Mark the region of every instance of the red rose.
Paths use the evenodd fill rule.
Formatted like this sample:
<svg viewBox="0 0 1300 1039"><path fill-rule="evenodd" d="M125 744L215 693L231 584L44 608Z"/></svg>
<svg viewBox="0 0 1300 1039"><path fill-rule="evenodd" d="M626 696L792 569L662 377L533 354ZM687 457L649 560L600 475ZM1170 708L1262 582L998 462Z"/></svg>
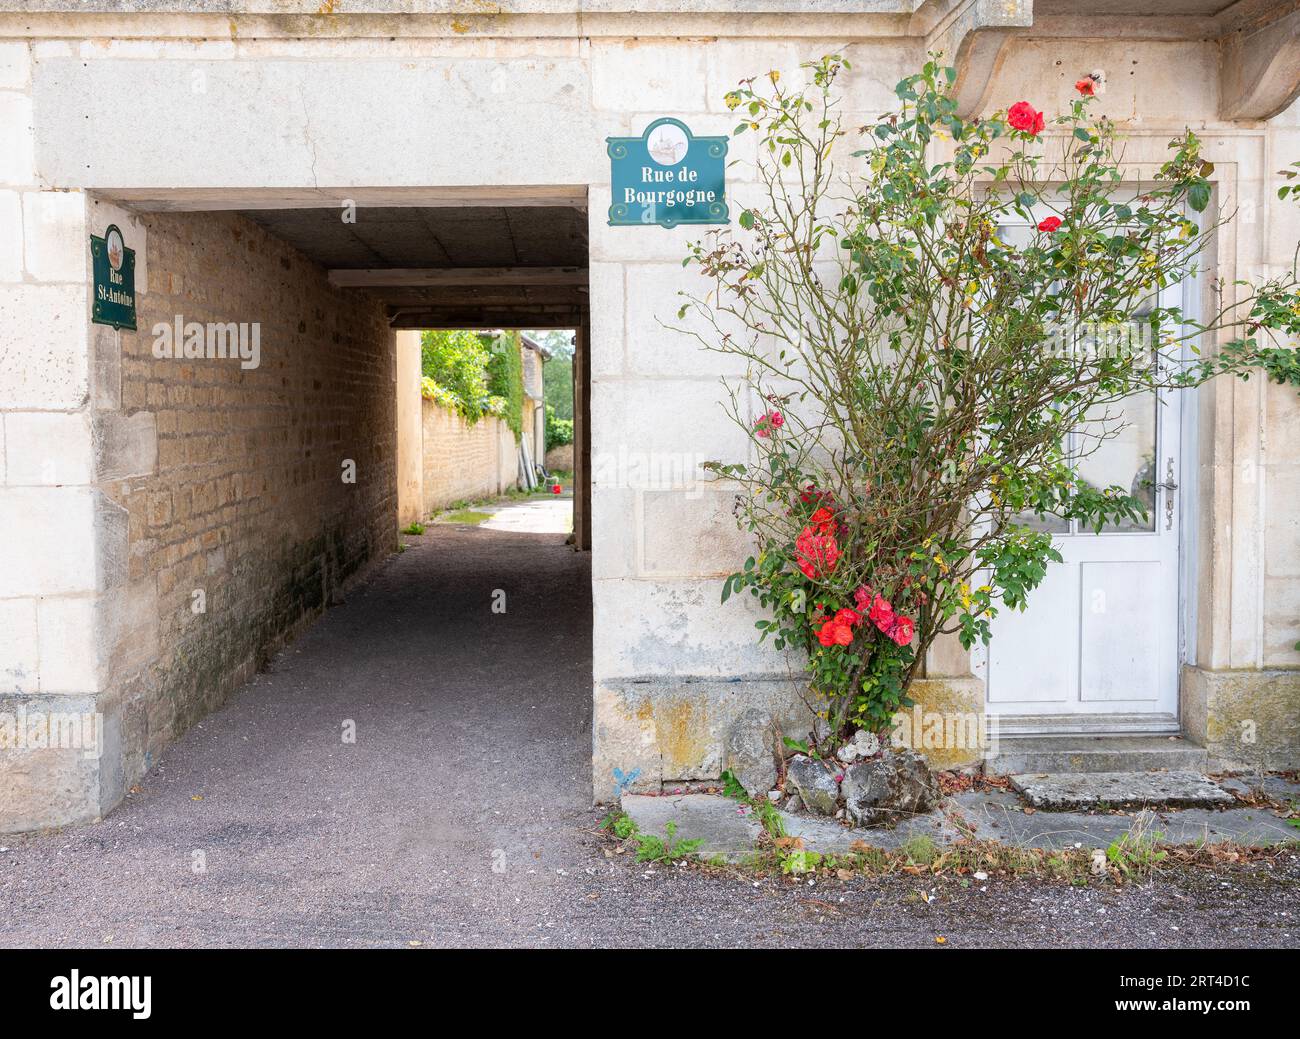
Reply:
<svg viewBox="0 0 1300 1039"><path fill-rule="evenodd" d="M1007 114L1009 124L1016 130L1035 136L1044 129L1045 123L1043 114L1024 101L1020 101L1011 106Z"/></svg>
<svg viewBox="0 0 1300 1039"><path fill-rule="evenodd" d="M814 579L832 571L839 556L839 547L833 536L817 534L811 527L804 527L795 542L798 569L809 579Z"/></svg>
<svg viewBox="0 0 1300 1039"><path fill-rule="evenodd" d="M870 611L870 620L881 630L887 632L894 620L894 615L892 605L880 595L875 594Z"/></svg>
<svg viewBox="0 0 1300 1039"><path fill-rule="evenodd" d="M865 613L870 611L872 601L875 595L874 590L868 585L862 585L854 593L854 601L859 610Z"/></svg>
<svg viewBox="0 0 1300 1039"><path fill-rule="evenodd" d="M826 501L834 503L834 495L829 491L819 491L814 484L810 483L804 491L800 493L801 502L810 503Z"/></svg>
<svg viewBox="0 0 1300 1039"><path fill-rule="evenodd" d="M901 647L911 643L914 633L914 622L911 618L904 616L899 616L888 633L888 637Z"/></svg>
<svg viewBox="0 0 1300 1039"><path fill-rule="evenodd" d="M1053 216L1044 219L1037 225L1038 231L1049 233L1054 232L1061 226L1062 222L1060 218Z"/></svg>
<svg viewBox="0 0 1300 1039"><path fill-rule="evenodd" d="M1091 76L1086 76L1075 82L1075 88L1081 95L1088 96L1095 96L1095 83Z"/></svg>
<svg viewBox="0 0 1300 1039"><path fill-rule="evenodd" d="M835 645L848 646L853 642L853 626L861 621L861 615L850 609L844 608L837 611L833 618L825 619L819 615L814 618L814 627L819 620L822 626L817 631L818 642L823 646L828 647Z"/></svg>
<svg viewBox="0 0 1300 1039"><path fill-rule="evenodd" d="M823 505L815 511L810 518L809 523L812 529L819 535L834 535L837 531L838 524L831 509Z"/></svg>
<svg viewBox="0 0 1300 1039"><path fill-rule="evenodd" d="M784 423L783 415L778 411L773 411L759 417L755 422L756 435L761 438L766 438L770 436L772 430L781 428Z"/></svg>

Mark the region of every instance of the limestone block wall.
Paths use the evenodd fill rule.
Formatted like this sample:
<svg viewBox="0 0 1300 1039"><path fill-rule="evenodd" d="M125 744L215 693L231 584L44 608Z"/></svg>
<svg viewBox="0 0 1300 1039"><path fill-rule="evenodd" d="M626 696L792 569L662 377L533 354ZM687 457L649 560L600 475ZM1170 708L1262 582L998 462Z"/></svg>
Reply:
<svg viewBox="0 0 1300 1039"><path fill-rule="evenodd" d="M187 213L140 216L151 276L149 292L141 296L137 334L121 334L120 411L127 418L147 415L156 432L156 467L149 473L102 481L103 493L125 512L128 538L127 581L133 597L156 604L158 654L119 671L126 772L135 776L152 765L165 745L223 700L303 625L311 621L396 545L394 348L382 307L365 293L332 289L322 270L252 222L236 214ZM242 360L157 358L154 326L174 323L178 314L187 322L257 322L260 326L259 365L245 369Z"/></svg>
<svg viewBox="0 0 1300 1039"><path fill-rule="evenodd" d="M485 416L472 425L460 415L425 399L422 404L424 514L428 516L455 503L498 494L517 483L516 441L513 433L505 422L493 416Z"/></svg>
<svg viewBox="0 0 1300 1039"><path fill-rule="evenodd" d="M282 644L395 547L393 339L381 307L366 294L331 289L320 268L235 214L142 215L85 192L43 190L7 150L0 194L0 282L0 524L0 832L89 820L109 811L173 740L250 676ZM90 324L88 238L113 223L137 253L137 332ZM239 359L158 358L154 324L173 324L178 314L186 322L258 322L260 364L245 369ZM30 119L3 127L22 152Z"/></svg>
<svg viewBox="0 0 1300 1039"><path fill-rule="evenodd" d="M755 644L752 612L745 602L718 603L719 579L749 552L730 517L731 490L701 480L700 460L742 458L746 443L718 409L720 358L667 329L689 284L679 261L700 228L610 227L606 136L638 132L656 116L678 116L697 134L726 134L736 125L722 98L739 79L777 69L792 83L800 62L837 50L854 62L844 81L843 118L853 126L894 105L893 84L926 59L920 37L869 37L882 26L856 10L852 14L674 22L671 14L640 17L620 36L593 13L571 32L536 33L517 17L483 19L472 33L431 29L406 18L369 37L338 30L309 37L266 19L255 35L233 31L226 17L116 40L92 21L64 15L46 37L0 44L0 223L24 232L0 237L0 322L0 400L6 437L30 438L33 422L56 424L66 432L73 475L61 484L6 486L0 501L23 535L0 566L0 605L14 617L3 629L25 691L45 670L34 635L39 609L94 610L111 595L100 577L127 559L121 514L98 487L99 444L130 473L148 465L149 413L90 403L101 372L100 330L87 330L84 237L93 215L79 189L130 188L177 194L279 189L325 198L353 197L353 190L557 186L587 191L590 247L595 790L607 797L612 767L641 768L641 783L716 776L722 737L739 710L760 703L779 715L798 706L799 665ZM1210 387L1198 395L1192 478L1199 514L1190 522L1187 663L1204 674L1242 676L1217 693L1208 682L1184 681L1184 723L1190 736L1229 748L1242 726L1211 727L1212 704L1232 702L1233 718L1268 703L1298 714L1300 558L1293 501L1300 434L1294 393L1253 380ZM1170 138L1191 124L1215 164L1216 203L1244 208L1211 260L1227 280L1290 259L1299 232L1294 205L1276 203L1271 173L1297 157L1297 109L1264 123L1228 123L1219 116L1217 52L1212 42L1116 39L1100 33L1087 39L1012 38L997 63L984 106L988 111L1026 97L1049 111L1063 106L1079 73L1099 67L1108 73L1102 109L1122 124L1133 163L1158 164ZM731 143L728 188L733 215L756 193L752 135ZM963 694L935 702L979 702L964 654L952 654L930 673L952 678ZM1263 725L1274 762L1300 753L1284 726ZM158 141L187 141L198 126L209 146L158 153ZM131 97L148 120L116 119L122 97ZM27 449L5 451L11 475ZM528 164L510 143L530 140ZM283 97L311 97L311 106L284 105Z"/></svg>
<svg viewBox="0 0 1300 1039"><path fill-rule="evenodd" d="M681 266L689 243L708 229L608 226L609 182L603 177L590 194L592 487L595 706L593 783L598 800L611 797L613 769L640 770L632 787L657 791L662 783L718 777L727 730L746 707L762 707L792 736L808 730L800 659L758 644L754 624L759 615L747 597L720 604L721 578L743 564L752 547L732 518L734 488L713 482L699 467L704 460L746 461L749 440L722 411L719 377L742 375L734 360L703 350L697 340L664 327L679 323L680 289L705 296L713 287ZM805 39L723 39L695 47L684 41L592 41L591 60L595 108L611 134L625 112L648 113L631 119L634 133L661 114L682 119L696 134L729 134L736 122L723 99L741 78L779 69L784 83L800 80L800 63L834 51L851 55L855 73L844 80L846 125L862 123L892 103L894 86L920 52L904 41ZM753 135L731 138L728 154L728 198L732 219L758 194ZM646 76L628 76L629 64L646 69Z"/></svg>
<svg viewBox="0 0 1300 1039"><path fill-rule="evenodd" d="M107 682L97 623L115 565L101 550L100 533L115 534L121 527L96 486L100 467L115 456L114 445L94 438L87 242L90 218L84 193L45 192L36 168L30 89L33 63L27 42L0 42L0 240L0 544L0 832L76 817L120 796L122 776L101 773L94 750L115 735L94 723ZM59 719L75 724L70 750L50 750L45 722Z"/></svg>

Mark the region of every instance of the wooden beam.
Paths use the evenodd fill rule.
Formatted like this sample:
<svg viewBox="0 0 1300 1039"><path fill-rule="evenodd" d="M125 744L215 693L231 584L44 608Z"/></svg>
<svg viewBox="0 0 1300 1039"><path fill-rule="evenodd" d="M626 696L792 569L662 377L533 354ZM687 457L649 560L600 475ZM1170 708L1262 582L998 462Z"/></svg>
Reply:
<svg viewBox="0 0 1300 1039"><path fill-rule="evenodd" d="M588 281L588 269L577 267L506 267L502 268L445 268L331 269L328 273L328 281L337 288L391 288L468 286L585 286Z"/></svg>
<svg viewBox="0 0 1300 1039"><path fill-rule="evenodd" d="M579 327L585 307L546 307L536 306L513 308L480 308L425 310L403 308L393 312L390 318L390 327L397 329L481 329L506 328L567 329Z"/></svg>
<svg viewBox="0 0 1300 1039"><path fill-rule="evenodd" d="M587 289L570 286L544 286L528 288L481 289L476 287L437 289L418 288L374 290L391 308L436 310L440 309L461 309L469 307L504 307L525 308L537 305L582 305L588 302Z"/></svg>
<svg viewBox="0 0 1300 1039"><path fill-rule="evenodd" d="M96 189L96 194L126 203L134 210L165 212L337 208L349 203L360 209L382 207L388 208L537 207L567 207L585 210L587 206L587 186L514 185L486 187L369 188L362 187L255 189L245 188L181 189L139 188Z"/></svg>

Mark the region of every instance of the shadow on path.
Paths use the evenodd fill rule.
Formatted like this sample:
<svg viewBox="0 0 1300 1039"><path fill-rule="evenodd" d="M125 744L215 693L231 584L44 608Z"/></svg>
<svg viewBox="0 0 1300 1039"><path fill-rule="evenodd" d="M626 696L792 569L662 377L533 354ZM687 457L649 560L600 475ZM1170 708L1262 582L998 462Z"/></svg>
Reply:
<svg viewBox="0 0 1300 1039"><path fill-rule="evenodd" d="M483 531L438 525L380 566L373 577L284 651L269 668L171 747L134 796L100 823L32 837L0 837L0 939L4 944L304 944L355 945L518 940L517 921L582 850L574 832L592 827L590 776L591 642L589 559L565 546L563 535ZM494 589L506 590L506 613L491 612ZM347 721L355 722L356 743L342 742Z"/></svg>

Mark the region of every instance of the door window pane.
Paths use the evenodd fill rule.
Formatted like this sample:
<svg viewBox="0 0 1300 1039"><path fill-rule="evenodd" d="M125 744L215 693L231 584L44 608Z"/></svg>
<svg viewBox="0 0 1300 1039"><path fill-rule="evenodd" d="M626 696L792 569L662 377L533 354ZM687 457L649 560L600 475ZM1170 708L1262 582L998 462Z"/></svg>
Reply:
<svg viewBox="0 0 1300 1039"><path fill-rule="evenodd" d="M1125 532L1151 531L1155 529L1155 485L1158 479L1156 462L1158 405L1154 391L1144 391L1111 405L1088 419L1075 435L1077 470L1079 477L1099 490L1116 485L1143 503L1147 512L1146 519L1123 520L1102 529Z"/></svg>

